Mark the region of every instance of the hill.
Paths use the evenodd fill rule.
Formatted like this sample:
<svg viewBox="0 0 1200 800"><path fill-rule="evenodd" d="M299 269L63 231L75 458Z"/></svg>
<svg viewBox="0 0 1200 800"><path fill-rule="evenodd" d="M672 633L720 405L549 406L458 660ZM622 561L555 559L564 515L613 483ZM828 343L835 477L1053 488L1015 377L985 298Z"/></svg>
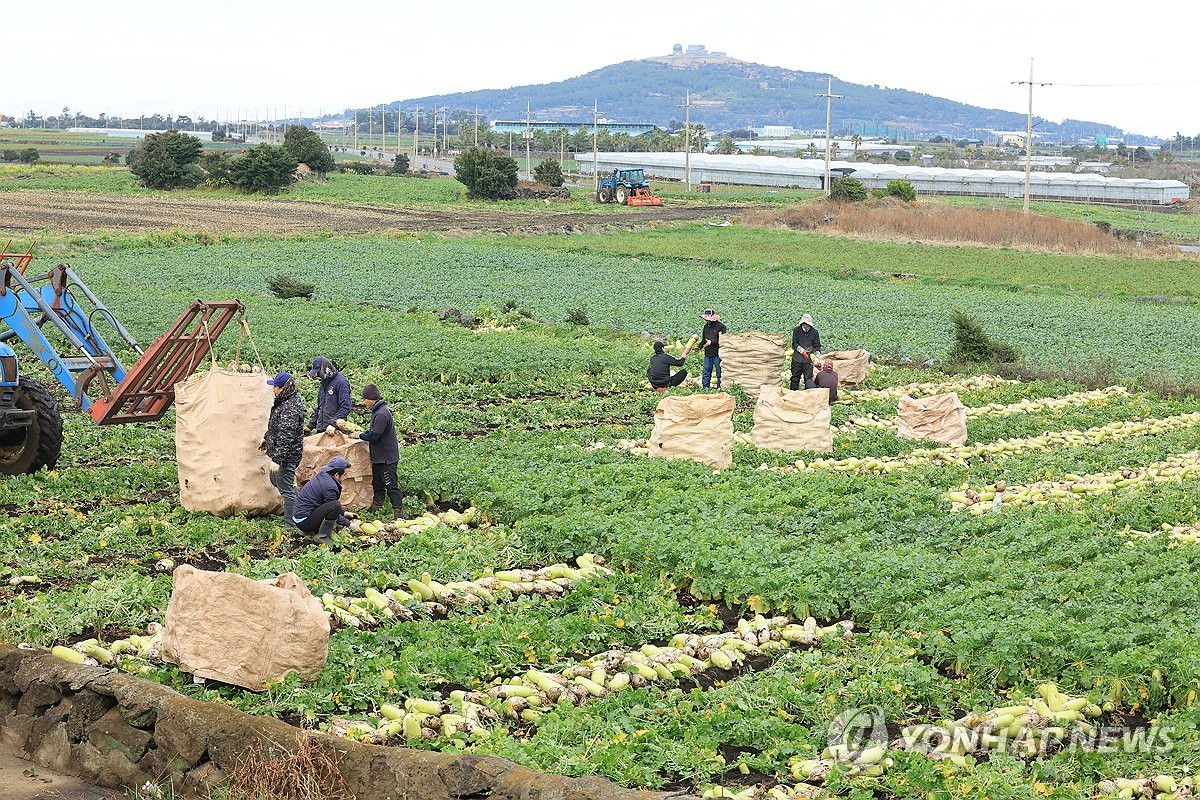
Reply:
<svg viewBox="0 0 1200 800"><path fill-rule="evenodd" d="M664 127L684 117L680 105L687 90L691 92L693 120L713 132L763 125L789 125L801 129L824 129L825 101L817 95L826 91L828 75L761 65L729 57L675 55L622 62L555 83L437 95L387 103L387 109L446 107L452 110L478 110L489 119L524 119L528 102L536 119L591 125L594 100L604 118L632 122L651 122ZM1025 130L1026 118L1024 114L978 107L908 90L848 83L834 78L834 91L845 97L834 102L833 123L835 131L869 134L895 132L964 136L983 130ZM1067 138L1120 133L1116 127L1096 122L1067 120L1062 123L1042 122L1037 131Z"/></svg>

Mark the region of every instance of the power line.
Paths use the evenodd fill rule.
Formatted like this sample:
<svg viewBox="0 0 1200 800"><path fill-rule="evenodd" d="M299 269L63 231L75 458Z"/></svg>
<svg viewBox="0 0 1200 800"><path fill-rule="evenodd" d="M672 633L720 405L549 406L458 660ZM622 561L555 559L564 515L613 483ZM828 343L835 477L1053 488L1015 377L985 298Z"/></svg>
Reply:
<svg viewBox="0 0 1200 800"><path fill-rule="evenodd" d="M1033 87L1035 83L1033 79L1033 58L1030 58L1030 76L1028 81L1012 81L1013 85L1029 85L1029 92L1026 145L1026 163L1024 192L1023 213L1028 214L1030 209L1030 194L1033 116ZM1038 83L1035 85L1044 86L1054 85L1050 83Z"/></svg>

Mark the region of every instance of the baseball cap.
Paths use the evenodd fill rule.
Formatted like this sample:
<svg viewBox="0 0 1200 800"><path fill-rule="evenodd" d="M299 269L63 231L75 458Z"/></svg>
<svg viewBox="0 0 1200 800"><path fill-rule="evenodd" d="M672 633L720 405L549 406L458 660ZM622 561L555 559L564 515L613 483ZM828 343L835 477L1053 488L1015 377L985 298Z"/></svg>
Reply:
<svg viewBox="0 0 1200 800"><path fill-rule="evenodd" d="M336 456L330 460L327 464L320 468L319 472L325 473L335 471L345 471L350 465L348 461L340 456Z"/></svg>
<svg viewBox="0 0 1200 800"><path fill-rule="evenodd" d="M280 372L272 379L266 381L266 384L275 387L281 388L293 379L293 374L286 372Z"/></svg>

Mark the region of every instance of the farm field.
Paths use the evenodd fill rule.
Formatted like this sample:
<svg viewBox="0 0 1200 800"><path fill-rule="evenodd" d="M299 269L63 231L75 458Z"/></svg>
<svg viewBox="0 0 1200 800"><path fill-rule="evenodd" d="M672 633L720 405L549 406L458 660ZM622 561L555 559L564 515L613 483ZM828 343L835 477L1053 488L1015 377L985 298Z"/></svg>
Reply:
<svg viewBox="0 0 1200 800"><path fill-rule="evenodd" d="M39 260L68 260L141 341L152 339L194 297L243 297L266 371L300 370L318 352L342 362L355 389L374 381L397 413L405 516L432 526L406 533L342 533L330 549L277 540L274 520L220 519L179 509L171 417L156 425L99 429L84 414L68 413L65 453L56 470L0 483L0 639L46 647L113 643L161 621L176 564L268 577L293 570L327 599L334 630L327 669L311 687L291 678L258 694L192 678L150 657L130 656L124 666L190 695L357 739L501 755L534 767L574 775L599 774L631 786L788 799L823 790L846 797L1096 797L1120 792L1104 780L1193 779L1198 749L1200 551L1177 531L1200 521L1200 471L1188 460L1200 447L1200 400L1146 392L1138 371L1195 384L1194 305L1142 303L1101 283L1105 271L1153 282L1160 266L963 248L907 248L698 225L624 235L453 239L407 236L200 237L183 234L60 237ZM683 340L698 330L698 309L715 304L733 330L786 331L804 309L813 311L828 347L867 346L888 362L833 409L834 450L819 468L810 453L779 454L738 445L728 471L630 453L626 442L647 437L658 396L644 387L649 330ZM1020 349L1027 366L1061 374L1108 363L1128 390L1082 395L1089 387L1063 377L1029 381L976 380L914 365L949 348L948 311L961 306ZM899 392L929 393L955 388L972 413L968 448L941 460L890 429ZM857 709L884 720L890 751L825 752L835 720ZM975 515L954 498L971 491L977 504L1001 482L1024 488L1048 481L1067 496ZM878 279L841 266L886 263L888 272L920 272L922 261L959 268L946 283ZM319 285L313 302L277 300L266 293L263 276L283 271ZM1038 271L1058 277L1052 290L976 284L978 260L1019 282ZM496 321L476 331L440 321L430 312L451 304ZM928 724L965 732L951 751L930 750ZM750 431L754 400L735 388L737 430ZM583 308L592 326L561 324L570 311ZM892 471L875 475L869 459L888 459ZM1122 486L1123 470L1155 475ZM1117 733L1111 747L1095 738L1107 727Z"/></svg>

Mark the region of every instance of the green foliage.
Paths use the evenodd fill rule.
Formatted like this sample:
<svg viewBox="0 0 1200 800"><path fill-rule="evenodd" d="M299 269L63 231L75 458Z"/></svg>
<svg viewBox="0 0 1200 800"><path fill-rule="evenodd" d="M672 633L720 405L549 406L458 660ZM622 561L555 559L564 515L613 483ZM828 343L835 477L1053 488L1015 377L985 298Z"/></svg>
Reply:
<svg viewBox="0 0 1200 800"><path fill-rule="evenodd" d="M401 153L395 156L389 169L389 173L395 175L403 175L408 173L410 166L409 155Z"/></svg>
<svg viewBox="0 0 1200 800"><path fill-rule="evenodd" d="M887 181L886 190L886 196L895 197L908 202L915 201L917 195L914 187L910 181L902 179L895 179Z"/></svg>
<svg viewBox="0 0 1200 800"><path fill-rule="evenodd" d="M975 317L960 309L955 309L949 317L953 327L953 344L947 356L950 361L956 363L990 364L1015 362L1018 356L1017 351L1012 346L998 341L985 331L982 325Z"/></svg>
<svg viewBox="0 0 1200 800"><path fill-rule="evenodd" d="M281 146L262 144L252 148L244 154L233 159L229 168L229 183L243 192L272 194L280 191L295 181L294 173L298 162Z"/></svg>
<svg viewBox="0 0 1200 800"><path fill-rule="evenodd" d="M106 165L119 165L121 156L117 151L111 151L103 158L102 162Z"/></svg>
<svg viewBox="0 0 1200 800"><path fill-rule="evenodd" d="M848 177L841 177L832 179L831 190L831 199L852 202L859 202L868 199L868 192L859 180Z"/></svg>
<svg viewBox="0 0 1200 800"><path fill-rule="evenodd" d="M716 154L727 155L732 155L737 153L738 151L732 137L721 137L715 150Z"/></svg>
<svg viewBox="0 0 1200 800"><path fill-rule="evenodd" d="M192 188L203 179L203 174L197 165L203 144L198 138L173 130L148 135L142 142L127 155L126 161L130 170L144 186L154 189L169 189Z"/></svg>
<svg viewBox="0 0 1200 800"><path fill-rule="evenodd" d="M202 154L199 160L199 165L205 176L205 184L215 187L231 185L231 170L234 156L227 152L207 152Z"/></svg>
<svg viewBox="0 0 1200 800"><path fill-rule="evenodd" d="M227 138L227 134L226 129L222 126L214 128L211 133L211 141L217 143L224 142Z"/></svg>
<svg viewBox="0 0 1200 800"><path fill-rule="evenodd" d="M479 148L470 148L455 158L454 165L456 178L467 187L469 197L493 200L511 198L517 183L517 164L515 160L497 151Z"/></svg>
<svg viewBox="0 0 1200 800"><path fill-rule="evenodd" d="M359 175L369 175L374 174L374 169L370 162L362 161L349 161L343 163L341 168L344 172L348 172Z"/></svg>
<svg viewBox="0 0 1200 800"><path fill-rule="evenodd" d="M556 187L563 186L564 178L562 170L557 160L547 158L538 163L534 168L533 173L534 180L538 183Z"/></svg>
<svg viewBox="0 0 1200 800"><path fill-rule="evenodd" d="M0 160L12 162L19 162L27 164L32 164L40 159L40 154L37 148L29 147L21 150L11 149L4 149L0 155Z"/></svg>
<svg viewBox="0 0 1200 800"><path fill-rule="evenodd" d="M322 174L333 170L335 166L333 157L328 147L316 132L303 125L292 125L287 128L282 145L283 149L297 162L305 164L312 170Z"/></svg>
<svg viewBox="0 0 1200 800"><path fill-rule="evenodd" d="M567 309L565 320L568 324L580 326L587 326L591 324L588 315L586 306L583 305Z"/></svg>
<svg viewBox="0 0 1200 800"><path fill-rule="evenodd" d="M266 283L272 294L281 299L301 298L308 299L312 297L315 288L313 283L300 281L285 273L277 273L266 278Z"/></svg>

